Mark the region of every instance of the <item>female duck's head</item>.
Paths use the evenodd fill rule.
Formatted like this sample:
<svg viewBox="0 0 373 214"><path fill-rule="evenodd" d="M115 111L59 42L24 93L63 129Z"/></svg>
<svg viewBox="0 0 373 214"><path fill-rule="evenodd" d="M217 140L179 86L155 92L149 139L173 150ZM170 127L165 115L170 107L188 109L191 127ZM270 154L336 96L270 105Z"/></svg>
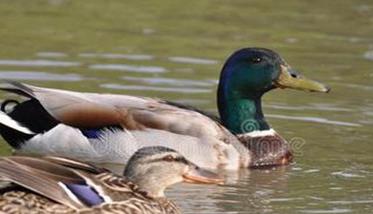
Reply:
<svg viewBox="0 0 373 214"><path fill-rule="evenodd" d="M271 50L260 48L246 48L237 51L230 56L223 67L220 78L218 93L218 105L220 114L223 124L235 133L243 133L251 131L269 129L269 125L265 121L261 108L261 104L260 100L263 94L274 88L290 88L309 91L328 92L330 89L326 86L318 82L306 79L288 65L278 54ZM251 130L244 130L242 124L250 120L252 124Z"/></svg>
<svg viewBox="0 0 373 214"><path fill-rule="evenodd" d="M130 159L124 171L124 175L132 182L139 186L140 189L147 192L151 197L164 197L164 190L170 185L181 182L194 183L215 184L219 184L223 182L216 174L202 169L189 161L179 153L174 150L164 147L144 147L136 152Z"/></svg>

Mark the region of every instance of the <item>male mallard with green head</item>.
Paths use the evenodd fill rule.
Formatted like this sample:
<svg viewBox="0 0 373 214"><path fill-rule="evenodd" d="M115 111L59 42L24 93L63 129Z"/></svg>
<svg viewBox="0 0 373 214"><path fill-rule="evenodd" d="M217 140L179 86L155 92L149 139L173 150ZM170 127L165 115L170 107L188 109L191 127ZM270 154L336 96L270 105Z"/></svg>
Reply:
<svg viewBox="0 0 373 214"><path fill-rule="evenodd" d="M38 87L14 82L9 82L2 90L19 94L29 99L18 104L11 110L7 111L7 105L15 101L5 101L2 107L3 111L0 115L0 133L10 145L19 151L43 154L55 154L97 162L106 162L123 163L139 148L146 146L164 146L174 149L201 167L213 169L221 168L235 170L244 167L274 166L288 164L292 159L292 153L287 142L270 127L263 114L261 103L262 96L267 92L276 88L290 88L309 91L328 92L329 88L318 82L306 79L290 67L278 54L271 50L260 48L247 48L236 51L228 58L221 72L218 90L218 107L221 118L212 117L197 109L158 99L111 94L84 93Z"/></svg>
<svg viewBox="0 0 373 214"><path fill-rule="evenodd" d="M184 182L211 184L218 184L224 181L215 174L198 167L174 150L163 147L146 147L137 151L129 160L124 172L124 176L116 175L105 169L96 167L85 163L69 159L57 157L52 157L39 158L23 156L0 157L0 180L12 182L10 186L0 190L0 211L8 213L126 213L130 214L137 213L141 214L162 213L181 213L175 205L164 196L164 189L175 183Z"/></svg>

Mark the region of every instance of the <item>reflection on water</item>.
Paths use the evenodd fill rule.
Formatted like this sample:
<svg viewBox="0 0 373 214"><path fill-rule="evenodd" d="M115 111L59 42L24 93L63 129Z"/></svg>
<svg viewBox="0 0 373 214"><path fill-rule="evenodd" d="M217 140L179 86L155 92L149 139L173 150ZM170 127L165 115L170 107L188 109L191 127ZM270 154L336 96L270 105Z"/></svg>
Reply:
<svg viewBox="0 0 373 214"><path fill-rule="evenodd" d="M153 96L196 106L216 112L215 92L220 70L226 57L234 50L247 46L260 46L278 50L290 65L300 70L307 76L329 84L333 88L330 94L325 95L285 90L276 90L267 94L263 99L264 112L274 129L287 139L301 138L304 142L292 166L274 169L233 172L220 172L227 178L227 184L222 186L182 184L174 186L166 193L187 213L361 213L370 213L373 208L373 148L372 144L373 108L372 86L373 76L373 41L372 36L373 4L370 0L340 1L336 4L321 0L308 1L240 0L234 1L192 0L183 2L182 11L178 2L162 1L142 3L138 1L102 1L92 0L88 5L77 1L51 0L29 1L12 0L0 3L1 38L0 59L0 78L21 80L38 85L80 91L110 92L143 96ZM123 166L116 166L118 174L123 171ZM1 150L4 155L5 144L1 143ZM1 99L5 98L1 92Z"/></svg>
<svg viewBox="0 0 373 214"><path fill-rule="evenodd" d="M271 170L254 170L250 172L249 170L244 170L238 173L232 172L221 173L227 181L225 185L221 186L212 185L210 186L206 186L185 184L177 185L165 193L171 198L174 198L178 205L183 209L185 213L193 213L194 211L188 209L189 206L198 207L199 213L264 213L273 211L271 204L272 202L297 200L295 199L287 199L281 198L281 193L288 191L288 182L287 167Z"/></svg>

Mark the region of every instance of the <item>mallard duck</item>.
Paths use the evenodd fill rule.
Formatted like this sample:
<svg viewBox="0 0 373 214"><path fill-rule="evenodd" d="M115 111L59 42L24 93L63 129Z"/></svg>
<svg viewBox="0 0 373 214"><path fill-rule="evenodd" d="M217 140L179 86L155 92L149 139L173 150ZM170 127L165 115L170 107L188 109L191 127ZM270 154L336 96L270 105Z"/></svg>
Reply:
<svg viewBox="0 0 373 214"><path fill-rule="evenodd" d="M220 119L195 108L164 100L124 95L88 93L45 88L14 82L10 82L1 89L24 96L29 99L21 103L10 100L3 102L2 108L5 113L0 114L0 133L9 144L21 152L48 154L56 154L98 162L124 163L139 147L160 145L172 148L202 167L212 169L222 168L230 170L236 170L242 167L253 167L272 166L288 164L294 158L287 142L271 128L264 117L261 105L261 98L267 92L276 88L290 88L309 91L328 92L330 88L320 83L307 79L294 70L274 51L261 48L244 48L233 53L227 60L221 72L217 96ZM13 110L6 110L12 102L16 104Z"/></svg>
<svg viewBox="0 0 373 214"><path fill-rule="evenodd" d="M211 172L201 169L174 150L163 147L146 147L137 151L130 159L124 171L124 176L117 175L104 168L99 168L89 164L69 159L58 157L48 157L40 158L24 156L13 156L0 158L0 180L13 182L12 185L0 190L0 211L8 213L134 213L180 213L176 205L165 197L164 190L170 185L184 181L189 183L218 184L224 182L217 175Z"/></svg>

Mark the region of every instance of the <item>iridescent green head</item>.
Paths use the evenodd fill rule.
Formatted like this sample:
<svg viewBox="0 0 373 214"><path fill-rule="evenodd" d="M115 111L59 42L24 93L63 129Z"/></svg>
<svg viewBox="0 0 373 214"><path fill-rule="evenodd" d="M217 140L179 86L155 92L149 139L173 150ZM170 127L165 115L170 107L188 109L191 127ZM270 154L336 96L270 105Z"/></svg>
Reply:
<svg viewBox="0 0 373 214"><path fill-rule="evenodd" d="M318 82L306 79L293 69L275 52L271 50L262 48L246 48L237 51L230 56L223 67L220 78L218 93L218 105L220 114L223 124L229 128L233 133L244 133L257 130L265 130L270 128L265 120L262 112L260 100L263 94L272 89L279 88L291 88L309 91L328 92L330 89L326 86ZM252 123L249 129L245 129L243 124L248 122Z"/></svg>

